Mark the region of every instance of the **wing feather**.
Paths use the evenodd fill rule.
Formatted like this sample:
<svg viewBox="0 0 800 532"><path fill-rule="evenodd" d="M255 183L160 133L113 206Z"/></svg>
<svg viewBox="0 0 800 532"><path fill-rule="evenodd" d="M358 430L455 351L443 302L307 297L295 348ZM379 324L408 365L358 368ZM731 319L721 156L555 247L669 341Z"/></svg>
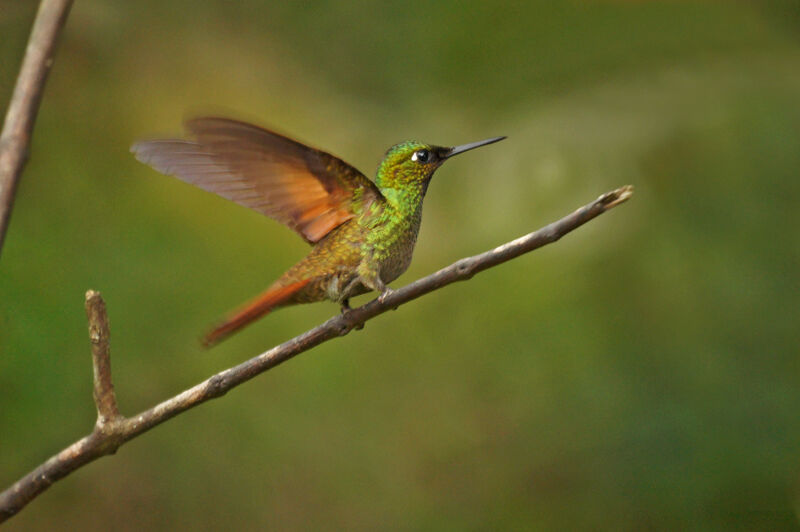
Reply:
<svg viewBox="0 0 800 532"><path fill-rule="evenodd" d="M311 243L316 242L377 199L383 198L375 185L355 168L332 155L310 147L271 131L239 121L222 118L199 118L185 122L190 139L159 139L138 142L131 147L137 159L160 171L262 213L290 227Z"/></svg>

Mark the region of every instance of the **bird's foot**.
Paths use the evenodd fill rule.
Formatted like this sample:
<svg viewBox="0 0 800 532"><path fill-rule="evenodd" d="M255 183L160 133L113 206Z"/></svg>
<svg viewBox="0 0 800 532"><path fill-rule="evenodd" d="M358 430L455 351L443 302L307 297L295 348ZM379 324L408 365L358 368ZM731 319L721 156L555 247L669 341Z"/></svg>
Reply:
<svg viewBox="0 0 800 532"><path fill-rule="evenodd" d="M383 304L388 296L392 294L394 290L386 286L382 293L378 296L377 300L378 298L379 303Z"/></svg>
<svg viewBox="0 0 800 532"><path fill-rule="evenodd" d="M341 309L341 314L346 318L349 316L347 315L353 311L349 304L349 300L345 300L340 303ZM364 328L364 323L361 323L353 327L356 330L360 330Z"/></svg>

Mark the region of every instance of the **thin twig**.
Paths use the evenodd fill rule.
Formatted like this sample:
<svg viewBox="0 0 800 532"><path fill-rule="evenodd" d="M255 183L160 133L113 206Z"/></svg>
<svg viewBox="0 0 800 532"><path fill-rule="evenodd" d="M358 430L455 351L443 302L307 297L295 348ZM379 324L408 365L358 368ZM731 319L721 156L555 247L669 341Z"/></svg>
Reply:
<svg viewBox="0 0 800 532"><path fill-rule="evenodd" d="M93 394L98 414L97 426L102 429L107 425L116 421L120 418L111 376L110 353L110 333L105 303L100 293L92 290L86 292L85 303L86 312L89 325L89 334L92 345L92 351L94 382Z"/></svg>
<svg viewBox="0 0 800 532"><path fill-rule="evenodd" d="M68 15L72 0L42 0L31 33L15 88L7 111L3 128L0 138L0 250L2 249L18 182L27 158L31 135L46 79L52 65L58 37Z"/></svg>
<svg viewBox="0 0 800 532"><path fill-rule="evenodd" d="M108 361L107 327L104 305L99 295L91 290L86 294L95 367L95 395L98 411L98 424L90 435L74 443L24 477L0 495L0 522L10 518L53 483L86 464L106 454L113 454L120 445L177 415L206 401L223 395L233 388L295 356L333 338L345 335L353 329L361 327L366 321L403 304L454 282L470 279L475 274L553 242L587 222L628 199L633 193L632 187L626 186L606 194L562 219L534 232L481 254L465 258L393 292L382 303L376 299L360 307L330 319L318 326L245 362L216 374L191 388L147 410L129 418L119 416L113 394ZM104 417L114 421L101 426L100 419ZM95 340L95 328L90 324L97 319L97 340ZM88 310L90 306L101 316L96 317Z"/></svg>

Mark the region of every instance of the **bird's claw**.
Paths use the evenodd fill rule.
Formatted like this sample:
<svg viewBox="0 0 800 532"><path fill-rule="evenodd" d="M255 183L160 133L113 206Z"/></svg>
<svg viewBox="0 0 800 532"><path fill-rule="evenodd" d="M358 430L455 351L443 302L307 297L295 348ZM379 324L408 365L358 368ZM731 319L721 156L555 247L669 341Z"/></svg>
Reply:
<svg viewBox="0 0 800 532"><path fill-rule="evenodd" d="M349 300L345 300L340 304L341 310L341 315L347 319L349 314L353 311L349 304ZM364 324L363 322L353 327L355 330L360 330L364 328Z"/></svg>
<svg viewBox="0 0 800 532"><path fill-rule="evenodd" d="M387 286L382 293L378 296L378 299L379 303L383 304L388 296L392 294L395 291Z"/></svg>

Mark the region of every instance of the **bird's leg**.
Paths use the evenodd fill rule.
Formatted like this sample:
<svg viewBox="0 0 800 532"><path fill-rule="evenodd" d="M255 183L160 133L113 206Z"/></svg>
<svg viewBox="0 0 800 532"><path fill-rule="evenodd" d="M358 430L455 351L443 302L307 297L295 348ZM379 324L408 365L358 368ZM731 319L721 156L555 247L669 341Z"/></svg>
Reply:
<svg viewBox="0 0 800 532"><path fill-rule="evenodd" d="M355 276L354 278L350 280L341 293L344 297L343 298L343 304L347 304L350 296L355 289L357 285L361 282L361 278L359 276Z"/></svg>
<svg viewBox="0 0 800 532"><path fill-rule="evenodd" d="M366 281L363 278L362 281L368 288L381 293L377 298L380 303L384 303L386 297L395 291L388 286L381 280L379 275L375 275L373 279Z"/></svg>
<svg viewBox="0 0 800 532"><path fill-rule="evenodd" d="M362 284L371 290L379 292L378 301L383 304L386 298L394 291L386 285L380 277L379 269L376 267L371 267L363 262L358 267L359 280Z"/></svg>
<svg viewBox="0 0 800 532"><path fill-rule="evenodd" d="M356 278L350 281L345 288L341 293L344 297L340 298L339 302L341 309L341 314L346 317L352 310L349 303L349 296L346 294L350 294L352 290L359 281L358 276ZM364 328L364 323L360 323L359 325L355 326L355 330L360 330Z"/></svg>
<svg viewBox="0 0 800 532"><path fill-rule="evenodd" d="M388 296L394 292L394 290L388 286L384 284L378 276L378 280L377 289L382 293L378 296L378 300L382 305Z"/></svg>

